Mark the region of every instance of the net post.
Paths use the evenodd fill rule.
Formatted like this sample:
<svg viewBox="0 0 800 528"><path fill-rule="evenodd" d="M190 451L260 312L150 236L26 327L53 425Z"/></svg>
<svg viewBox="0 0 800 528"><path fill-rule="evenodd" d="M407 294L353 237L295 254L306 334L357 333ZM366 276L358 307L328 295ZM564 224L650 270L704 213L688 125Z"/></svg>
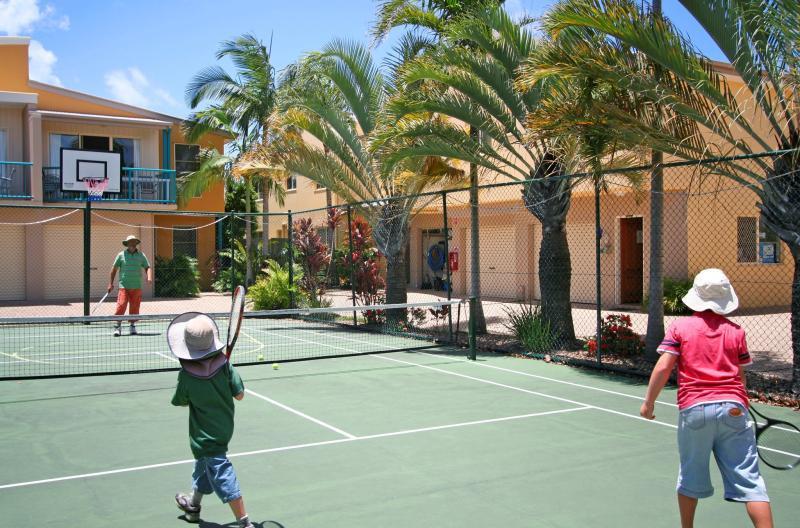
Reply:
<svg viewBox="0 0 800 528"><path fill-rule="evenodd" d="M452 278L449 254L450 254L449 241L449 231L447 207L447 192L443 190L442 195L443 218L444 230L444 240L445 262L447 282L446 287L448 301L452 300ZM448 306L448 331L449 341L453 343L453 323L451 306Z"/></svg>
<svg viewBox="0 0 800 528"><path fill-rule="evenodd" d="M295 284L294 277L293 233L293 215L291 210L288 210L287 215L287 219L288 229L287 233L288 239L288 253L287 257L289 281L290 288L289 292L290 300L290 308L295 308L295 299L294 286Z"/></svg>
<svg viewBox="0 0 800 528"><path fill-rule="evenodd" d="M476 360L476 351L477 347L476 338L476 329L477 305L478 301L476 296L472 295L469 300L469 311L468 334L469 351L468 352L468 359L472 360Z"/></svg>
<svg viewBox="0 0 800 528"><path fill-rule="evenodd" d="M84 316L90 315L90 286L91 274L90 270L91 260L91 202L87 198L83 213L83 304L83 312Z"/></svg>
<svg viewBox="0 0 800 528"><path fill-rule="evenodd" d="M347 214L348 236L349 241L348 252L348 260L350 263L350 274L351 296L352 305L356 307L355 276L355 263L353 259L353 245L352 222L352 218L351 205L347 204ZM357 326L357 314L355 310L353 312L353 324Z"/></svg>

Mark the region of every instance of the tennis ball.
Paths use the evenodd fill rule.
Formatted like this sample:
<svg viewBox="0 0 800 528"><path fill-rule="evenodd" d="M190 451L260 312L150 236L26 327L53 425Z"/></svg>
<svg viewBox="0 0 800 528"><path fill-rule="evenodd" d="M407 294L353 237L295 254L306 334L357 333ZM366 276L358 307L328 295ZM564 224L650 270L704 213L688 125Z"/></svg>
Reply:
<svg viewBox="0 0 800 528"><path fill-rule="evenodd" d="M273 363L272 367L274 370L278 370L279 366L278 363Z"/></svg>
<svg viewBox="0 0 800 528"><path fill-rule="evenodd" d="M259 361L263 361L264 360L264 356L261 354L260 353L257 357L258 362Z"/></svg>

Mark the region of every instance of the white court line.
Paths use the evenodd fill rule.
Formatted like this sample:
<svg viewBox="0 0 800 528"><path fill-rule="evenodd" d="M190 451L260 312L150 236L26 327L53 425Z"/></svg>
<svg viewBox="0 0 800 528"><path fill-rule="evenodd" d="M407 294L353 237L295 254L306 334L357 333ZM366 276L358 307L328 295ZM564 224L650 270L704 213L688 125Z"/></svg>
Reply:
<svg viewBox="0 0 800 528"><path fill-rule="evenodd" d="M268 397L255 392L249 389L245 389L245 392L253 396L261 399L269 403L321 426L347 438L352 439L358 438L356 436L316 418L315 418L289 406L281 403Z"/></svg>
<svg viewBox="0 0 800 528"><path fill-rule="evenodd" d="M521 392L576 405L588 407L601 411L626 417L650 423L654 423L675 429L677 429L677 425L667 423L656 420L649 420L640 416L597 406L574 400L563 398L532 390L496 382L482 378L475 377L422 364L390 358L382 355L372 354L366 357L376 358L399 363L415 366L449 375ZM316 342L293 336L282 336L282 337L298 341L317 346L323 346L353 353L357 353L357 350L347 348L329 344ZM272 332L261 330L265 333L271 334ZM299 330L310 333L314 333L313 331L309 331Z"/></svg>
<svg viewBox="0 0 800 528"><path fill-rule="evenodd" d="M419 354L467 363L520 375L572 386L606 393L643 401L643 397L638 396L625 393L577 383L560 380L548 377L482 363L476 363L470 360L449 356L445 356L429 352L419 351ZM332 334L331 338L360 343L363 341ZM319 335L328 336L328 334L323 332L298 329L300 331ZM656 403L677 408L677 404L657 400ZM404 347L385 345L387 348L398 349L402 350Z"/></svg>
<svg viewBox="0 0 800 528"><path fill-rule="evenodd" d="M449 429L516 420L585 410L590 407L578 407L542 412L488 419L397 431L350 438L345 438L265 449L229 454L229 457L242 457L337 444L392 437ZM0 490L45 484L58 482L147 470L185 464L193 464L195 459L189 459L139 466L46 479L8 484L0 485Z"/></svg>

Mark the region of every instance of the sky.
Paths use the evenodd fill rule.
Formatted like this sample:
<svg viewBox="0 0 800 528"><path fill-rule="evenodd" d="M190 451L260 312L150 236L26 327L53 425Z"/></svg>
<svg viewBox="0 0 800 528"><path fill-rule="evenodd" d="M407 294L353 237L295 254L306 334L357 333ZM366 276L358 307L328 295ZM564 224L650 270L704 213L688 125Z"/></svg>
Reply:
<svg viewBox="0 0 800 528"><path fill-rule="evenodd" d="M184 98L185 87L194 75L203 68L217 63L214 56L220 42L251 32L266 43L272 42L272 63L279 70L337 37L369 43L369 31L375 17L376 1L370 0L175 0L0 0L0 35L30 36L30 74L33 79L180 117L186 117L190 111ZM722 60L722 54L676 0L663 0L664 13L691 38L696 47L712 59ZM506 9L514 15L541 15L554 0L506 0ZM393 46L391 38L375 50L376 58L381 59ZM223 67L230 68L230 64L219 62Z"/></svg>

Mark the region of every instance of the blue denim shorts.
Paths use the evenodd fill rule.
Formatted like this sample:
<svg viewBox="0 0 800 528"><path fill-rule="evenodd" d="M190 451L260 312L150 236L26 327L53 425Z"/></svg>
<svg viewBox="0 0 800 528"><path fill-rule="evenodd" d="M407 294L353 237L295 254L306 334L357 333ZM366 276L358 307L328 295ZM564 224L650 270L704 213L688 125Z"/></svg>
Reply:
<svg viewBox="0 0 800 528"><path fill-rule="evenodd" d="M755 432L746 409L741 403L727 402L697 404L681 411L679 416L678 439L680 465L677 490L680 495L696 498L710 497L714 492L710 475L710 457L713 452L722 477L726 500L740 502L769 501L764 481L759 471Z"/></svg>
<svg viewBox="0 0 800 528"><path fill-rule="evenodd" d="M240 487L233 466L225 454L216 456L200 458L196 460L192 478L192 488L203 494L207 494L216 493L224 504L241 497Z"/></svg>

